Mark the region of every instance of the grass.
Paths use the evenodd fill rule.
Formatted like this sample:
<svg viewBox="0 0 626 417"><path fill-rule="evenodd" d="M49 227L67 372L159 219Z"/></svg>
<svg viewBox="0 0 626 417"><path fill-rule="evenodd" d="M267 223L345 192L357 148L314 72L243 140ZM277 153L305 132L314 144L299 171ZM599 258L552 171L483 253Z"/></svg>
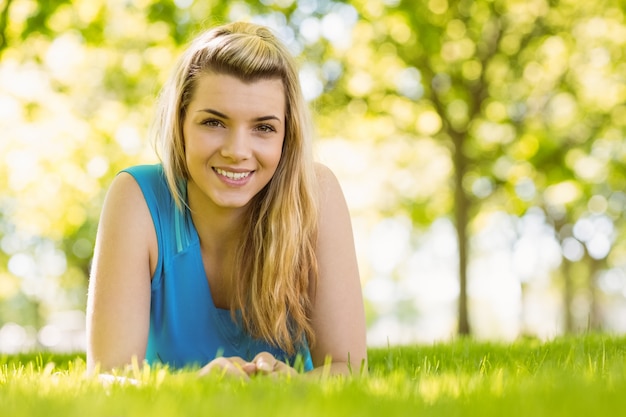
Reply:
<svg viewBox="0 0 626 417"><path fill-rule="evenodd" d="M303 378L275 381L264 377L245 382L212 376L205 379L197 379L193 372L173 372L166 369L137 369L129 375L140 381L138 385L113 383L103 385L99 380L82 377L85 367L83 355L53 355L45 353L32 355L0 356L0 416L143 416L158 417L208 415L213 416L387 416L396 415L419 416L551 416L626 415L626 338L595 335L558 339L547 343L524 339L512 344L483 343L465 339L433 346L395 347L370 350L370 372L368 377L351 379L333 378L317 380Z"/></svg>

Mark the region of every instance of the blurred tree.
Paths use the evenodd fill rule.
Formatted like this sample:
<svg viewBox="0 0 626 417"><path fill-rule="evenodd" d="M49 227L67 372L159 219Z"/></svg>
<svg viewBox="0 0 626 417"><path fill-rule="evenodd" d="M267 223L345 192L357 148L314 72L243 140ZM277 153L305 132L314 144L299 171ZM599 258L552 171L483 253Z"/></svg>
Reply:
<svg viewBox="0 0 626 417"><path fill-rule="evenodd" d="M531 207L540 207L546 214L563 249L563 283L566 307L583 290L595 295L597 271L626 265L624 209L626 184L624 142L626 127L626 98L624 53L626 36L623 0L603 0L587 4L564 0L429 0L421 2L398 0L344 2L325 0L202 1L184 0L92 0L58 1L6 0L0 4L0 159L0 301L0 324L21 314L34 326L54 308L83 308L93 240L104 193L114 174L127 165L156 160L145 140L155 98L184 42L209 24L249 18L275 28L302 62L301 75L306 96L314 104L321 137L342 137L370 150L368 160L343 160L343 164L366 164L367 175L359 180L368 198L359 208L375 204L379 217L407 215L417 227L427 226L444 215L455 220L458 245L459 305L458 332L470 333L467 287L471 234L481 227L483 219L499 209L520 217ZM570 313L565 315L568 330L576 326ZM592 296L590 312L600 311Z"/></svg>
<svg viewBox="0 0 626 417"><path fill-rule="evenodd" d="M622 58L625 39L624 13L619 1L601 1L582 5L568 1L462 0L432 0L420 2L394 0L378 3L355 1L363 19L357 27L366 44L376 52L376 59L355 59L358 52L350 52L350 81L346 87L348 103L363 102L362 112L380 122L391 120L387 136L402 135L417 144L426 136L434 138L438 145L449 149L454 169L452 177L453 203L441 203L440 189L426 196L417 193L405 194L394 200L406 205L417 224L451 211L456 225L459 257L458 270L460 284L458 330L460 334L469 334L467 279L470 239L468 235L472 222L494 210L503 210L519 216L532 206L543 207L553 224L560 241L570 238L565 232L587 215L604 215L604 209L594 212L587 207L591 201L607 201L623 188L623 153L611 152L624 144L623 110L626 96ZM567 250L564 245L565 312L568 331L573 327L570 313L573 291ZM581 259L604 259L610 251L611 233L607 250ZM419 173L422 160L418 159L405 163ZM618 210L609 216L611 222L622 220L623 212ZM413 101L402 106L395 104L407 98ZM426 201L438 201L434 210ZM594 260L592 272L600 265Z"/></svg>

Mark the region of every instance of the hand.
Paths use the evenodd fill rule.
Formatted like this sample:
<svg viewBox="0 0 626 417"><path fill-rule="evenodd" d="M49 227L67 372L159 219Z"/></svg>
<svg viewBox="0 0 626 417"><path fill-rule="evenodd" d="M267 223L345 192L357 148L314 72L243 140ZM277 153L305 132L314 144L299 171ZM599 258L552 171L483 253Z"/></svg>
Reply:
<svg viewBox="0 0 626 417"><path fill-rule="evenodd" d="M236 377L245 380L249 380L250 376L256 373L256 365L253 363L244 361L241 357L232 357L228 358L224 357L220 357L213 360L203 367L198 373L199 376L203 376L211 374L217 374L223 376Z"/></svg>
<svg viewBox="0 0 626 417"><path fill-rule="evenodd" d="M255 368L255 374L266 375L277 378L287 376L288 378L293 377L298 375L298 372L292 367L277 359L271 354L267 352L261 352L252 360L251 364L253 364Z"/></svg>
<svg viewBox="0 0 626 417"><path fill-rule="evenodd" d="M266 375L275 378L287 376L292 377L298 375L298 372L292 367L277 359L271 354L267 352L261 352L250 362L245 361L239 357L220 357L211 361L198 372L199 377L211 374L217 374L223 376L237 377L244 380L248 380L252 375Z"/></svg>

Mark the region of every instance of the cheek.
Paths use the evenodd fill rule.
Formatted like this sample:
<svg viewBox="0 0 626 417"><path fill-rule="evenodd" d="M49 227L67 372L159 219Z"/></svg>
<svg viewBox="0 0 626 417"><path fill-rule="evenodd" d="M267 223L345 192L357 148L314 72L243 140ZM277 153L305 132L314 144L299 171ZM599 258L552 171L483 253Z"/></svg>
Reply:
<svg viewBox="0 0 626 417"><path fill-rule="evenodd" d="M281 150L277 150L273 155L271 164L273 165L275 171L278 167L279 167L283 158Z"/></svg>
<svg viewBox="0 0 626 417"><path fill-rule="evenodd" d="M282 142L275 141L273 142L264 142L261 146L257 148L257 157L263 166L276 168L279 165L280 161L284 154L283 146Z"/></svg>
<svg viewBox="0 0 626 417"><path fill-rule="evenodd" d="M285 148L285 144L284 140L282 141L281 141L279 145L276 146L275 153L276 163L278 166L278 164L285 154L286 152Z"/></svg>
<svg viewBox="0 0 626 417"><path fill-rule="evenodd" d="M209 146L210 142L203 140L202 136L198 132L191 129L187 129L183 131L183 135L182 148L184 152L185 157L187 160L198 159L209 151Z"/></svg>

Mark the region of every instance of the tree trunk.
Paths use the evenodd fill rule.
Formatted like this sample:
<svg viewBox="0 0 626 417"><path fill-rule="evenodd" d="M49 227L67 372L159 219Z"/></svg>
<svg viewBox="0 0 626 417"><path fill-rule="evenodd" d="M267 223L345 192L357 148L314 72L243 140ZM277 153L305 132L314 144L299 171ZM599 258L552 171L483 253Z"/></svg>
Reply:
<svg viewBox="0 0 626 417"><path fill-rule="evenodd" d="M601 261L593 258L589 256L589 262L590 264L588 281L589 301L589 314L588 331L598 331L602 330L602 319L600 305L598 298L597 281L598 274L601 268Z"/></svg>
<svg viewBox="0 0 626 417"><path fill-rule="evenodd" d="M570 334L574 332L574 322L572 312L571 310L573 297L573 285L570 271L572 263L564 257L561 266L561 270L564 284L563 297L564 328L565 334Z"/></svg>
<svg viewBox="0 0 626 417"><path fill-rule="evenodd" d="M454 176L455 196L455 209L454 211L459 255L458 260L459 288L460 288L458 304L458 333L461 335L469 335L471 331L468 314L467 276L468 256L468 245L469 247L467 232L469 215L469 211L471 203L463 187L463 181L467 167L468 162L463 150L463 143L464 135L453 131L452 136L454 147L454 162L455 172Z"/></svg>

